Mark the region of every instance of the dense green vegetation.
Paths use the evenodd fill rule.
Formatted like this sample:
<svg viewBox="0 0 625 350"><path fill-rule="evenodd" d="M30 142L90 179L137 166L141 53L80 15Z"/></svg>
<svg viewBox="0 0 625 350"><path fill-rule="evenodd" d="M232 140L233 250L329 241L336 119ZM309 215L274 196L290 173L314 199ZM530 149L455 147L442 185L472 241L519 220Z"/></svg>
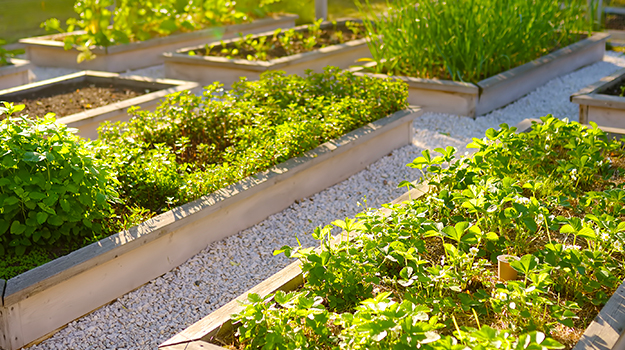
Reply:
<svg viewBox="0 0 625 350"><path fill-rule="evenodd" d="M473 0L425 1L407 0L387 1L388 13L382 14L369 7L366 1L361 5L370 42L370 49L376 64L374 71L413 77L447 79L474 83L530 61L571 43L579 39L578 32L590 30L590 25L585 19L585 1L577 0L558 1L542 0Z"/></svg>
<svg viewBox="0 0 625 350"><path fill-rule="evenodd" d="M441 154L433 157L428 150L408 165L425 171L423 182L431 187L427 194L402 206L394 205L389 216L373 210L360 214L356 220L339 220L332 223L352 235L351 241L344 232L331 244L331 226L316 229L312 236L319 241L319 248L285 247L278 251L301 260L305 283L300 289L289 293L279 292L263 299L251 294L247 307L233 318L238 324L238 348L315 349L546 349L571 348L597 313L624 278L625 207L624 146L620 141L608 141L601 130L544 116L542 125L536 123L530 132L517 134L504 123L499 130L489 129L484 139L476 139L468 146L479 149L473 156L456 159L454 148L436 149ZM498 281L496 275L496 255L510 254L521 258L511 264L521 277L512 281Z"/></svg>
<svg viewBox="0 0 625 350"><path fill-rule="evenodd" d="M402 82L361 77L331 67L320 73L309 72L306 77L288 76L281 72L268 72L258 81L241 81L226 92L216 83L206 88L202 97L186 92L171 95L153 112L135 110L133 119L127 123L104 124L100 130L100 139L86 144L64 127L55 125L53 118L35 121L21 118L6 118L0 128L4 151L0 163L4 172L0 184L0 200L4 202L0 218L0 255L5 254L0 263L0 278L8 278L26 269L15 257L25 252L36 255L23 258L24 263L35 261L44 262L56 253L64 253L76 246L84 245L142 222L153 216L217 190L316 147L321 144L406 107L407 89ZM28 248L37 245L47 248L50 256L42 256L40 250ZM13 106L8 108L0 111L13 113Z"/></svg>
<svg viewBox="0 0 625 350"><path fill-rule="evenodd" d="M104 163L96 158L90 144L82 141L63 124L56 124L54 116L33 120L20 117L10 117L0 121L0 197L1 208L0 213L0 256L12 251L18 256L24 254L27 248L34 245L53 246L58 242L78 237L88 237L100 234L102 230L101 220L110 215L110 203L116 196L113 187L114 182ZM23 105L15 107L5 101L5 107L0 107L0 112L5 112L10 116L22 109Z"/></svg>
<svg viewBox="0 0 625 350"><path fill-rule="evenodd" d="M71 18L66 21L66 28L62 27L61 22L55 18L48 19L43 25L47 30L63 32L72 32L79 29L85 33L69 35L64 38L66 49L76 46L82 51L77 61L93 59L94 55L88 48L94 45L106 47L119 44L147 40L151 38L165 36L179 32L189 32L213 26L247 22L267 15L267 6L280 0L263 0L259 2L250 0L237 1L219 0L204 1L200 0L181 1L175 0L121 0L116 2L112 0L77 0L73 8L79 18Z"/></svg>

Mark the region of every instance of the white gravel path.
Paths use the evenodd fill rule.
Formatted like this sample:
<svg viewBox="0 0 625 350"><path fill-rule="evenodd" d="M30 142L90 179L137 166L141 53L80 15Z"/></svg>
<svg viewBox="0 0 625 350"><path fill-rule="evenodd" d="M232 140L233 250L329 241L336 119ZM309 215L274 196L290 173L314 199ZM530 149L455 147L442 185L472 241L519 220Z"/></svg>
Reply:
<svg viewBox="0 0 625 350"><path fill-rule="evenodd" d="M297 236L303 245L313 245L310 233L316 226L325 225L338 218L352 217L361 209L356 205L366 197L366 204L371 207L378 207L403 193L404 189L396 189L397 184L403 180L415 180L419 171L405 167L426 148L453 146L464 152L464 146L474 137L483 137L485 130L505 122L513 126L525 118L542 116L551 113L560 118L578 119L578 107L568 102L570 94L625 66L625 58L616 53L608 52L604 61L553 80L515 103L476 120L435 113L426 113L415 121L416 134L414 144L400 148L347 180L299 202L258 224L222 241L214 243L182 265L136 290L70 324L50 338L29 349L155 349L159 344L268 277L290 263L283 255L273 257L272 252L286 244L295 245Z"/></svg>

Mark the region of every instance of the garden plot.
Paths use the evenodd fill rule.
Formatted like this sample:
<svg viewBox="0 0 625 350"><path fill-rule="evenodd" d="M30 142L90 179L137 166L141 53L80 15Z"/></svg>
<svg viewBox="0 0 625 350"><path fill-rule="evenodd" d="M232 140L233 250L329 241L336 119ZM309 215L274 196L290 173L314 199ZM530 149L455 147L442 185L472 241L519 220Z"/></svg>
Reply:
<svg viewBox="0 0 625 350"><path fill-rule="evenodd" d="M357 63L360 58L371 58L361 23L350 20L344 20L337 22L319 22L286 30L277 30L224 41L208 43L179 50L173 53L165 53L165 74L167 78L196 80L204 84L218 81L228 86L245 76L249 81L258 79L261 73L270 70L281 70L291 74L305 75L306 70L322 71L324 67L330 65L345 69Z"/></svg>
<svg viewBox="0 0 625 350"><path fill-rule="evenodd" d="M36 219L20 222L18 217L13 219L11 234L20 235L7 238L2 250L18 256L39 240L59 244L61 235L81 234L86 240L116 228L128 229L9 279L3 296L2 321L3 333L9 336L1 346L13 350L46 336L76 318L118 297L179 265L211 242L222 239L258 222L298 200L343 180L394 149L412 141L412 122L421 112L417 109L405 109L405 86L395 82L356 77L335 68L304 78L274 74L247 85L238 85L233 93L222 94L212 85L204 94L214 99L205 99L187 92L171 96L154 112L141 111L127 124L107 124L102 128L95 156L87 157L90 175L76 176L74 171L57 174L79 184L62 191L52 185L50 193L58 192L54 201L35 189L39 181L18 185L29 186L22 199L26 208L47 208L46 213L36 213ZM30 156L18 156L17 162L32 162L44 168L50 159L60 162L66 152L59 152L60 141L52 145L46 144L57 140L50 135L65 135L71 148L80 146L63 126L57 126L48 120L33 122L14 118L8 130L24 137L38 136L34 140L45 145ZM293 94L265 102L266 93L283 93L272 85L287 82L295 89L314 95L333 94L326 99L305 98L300 101L283 101ZM168 186L167 182L150 182L150 177L166 175L186 182L188 186ZM276 105L286 104L293 108L310 101L319 105L308 106L312 111L305 114L303 107L293 111ZM13 199L5 202L5 216L21 209ZM119 182L107 181L109 170L98 167L105 165L115 171ZM121 203L142 208L130 217ZM20 132L30 123L36 123L29 134ZM311 113L316 108L327 108L327 114ZM214 142L207 153L202 140ZM363 104L356 114L349 106ZM90 144L85 144L80 152L90 152ZM88 215L81 220L75 216L83 211ZM118 216L106 216L109 210L118 212ZM181 165L171 157L184 157ZM119 196L116 201L107 202L106 198ZM166 154L169 140L175 142ZM182 170L177 175L172 174L177 166ZM41 205L31 205L34 200L42 200ZM238 152L229 152L230 147L238 147ZM233 154L247 158L227 158ZM136 226L133 222L148 220ZM226 124L230 130L219 128Z"/></svg>
<svg viewBox="0 0 625 350"><path fill-rule="evenodd" d="M0 66L0 89L5 89L14 87L30 83L32 80L32 74L30 71L31 65L29 61L15 58L8 59L9 65Z"/></svg>
<svg viewBox="0 0 625 350"><path fill-rule="evenodd" d="M590 85L571 95L571 101L579 106L579 118L580 122L585 123L594 122L602 126L621 128L625 128L625 97L623 97L625 89L625 69L616 72Z"/></svg>
<svg viewBox="0 0 625 350"><path fill-rule="evenodd" d="M78 135L91 139L96 139L98 135L97 130L100 124L106 121L116 122L129 120L130 116L127 112L129 108L134 106L149 110L153 110L158 105L159 101L169 94L186 90L199 90L199 85L195 83L170 79L153 79L133 76L127 77L122 77L115 73L111 73L91 71L80 72L0 91L0 101L13 102L17 104L22 103L27 107L18 114L24 114L43 117L48 113L55 113L58 121L79 130Z"/></svg>
<svg viewBox="0 0 625 350"><path fill-rule="evenodd" d="M605 42L609 35L604 32L586 36L590 29L584 21L583 8L576 2L563 9L556 3L543 2L542 7L519 1L512 5L490 0L482 0L475 2L433 2L415 8L409 1L396 1L386 14L378 17L374 10L369 10L369 18L364 21L373 62L368 63L359 71L393 76L408 83L410 87L409 103L419 105L428 111L475 117L505 106L554 78L601 60L605 51Z"/></svg>

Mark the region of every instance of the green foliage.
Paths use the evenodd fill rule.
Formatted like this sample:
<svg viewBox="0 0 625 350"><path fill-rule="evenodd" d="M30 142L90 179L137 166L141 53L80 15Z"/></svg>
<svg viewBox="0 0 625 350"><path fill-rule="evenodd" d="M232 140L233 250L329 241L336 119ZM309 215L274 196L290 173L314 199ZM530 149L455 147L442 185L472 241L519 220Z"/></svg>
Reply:
<svg viewBox="0 0 625 350"><path fill-rule="evenodd" d="M10 63L8 59L15 56L16 55L24 53L24 49L12 50L7 50L2 46L6 44L6 40L0 39L0 67L3 66L9 65Z"/></svg>
<svg viewBox="0 0 625 350"><path fill-rule="evenodd" d="M205 46L204 55L213 55L224 56L230 59L235 58L241 58L253 61L264 61L281 57L289 56L329 46L343 43L349 40L354 40L362 37L362 24L358 22L347 21L339 26L336 21L330 26L322 26L323 19L320 19L302 29L292 28L285 30L279 28L274 31L273 35L265 36L257 36L250 34L244 36L240 33L240 38L229 43L223 41ZM189 55L196 55L196 51L189 51Z"/></svg>
<svg viewBox="0 0 625 350"><path fill-rule="evenodd" d="M96 56L89 49L94 46L108 47L123 43L142 41L152 38L165 36L179 32L189 32L213 26L247 22L267 15L266 7L280 0L263 0L259 2L248 0L239 1L215 0L122 0L115 2L111 0L77 0L74 9L80 18L71 18L66 21L66 29L63 28L59 20L55 18L48 19L40 25L50 31L71 32L80 28L84 33L65 36L64 41L66 49L77 47L81 52L78 57L78 62L92 59ZM221 29L215 28L217 36L223 34Z"/></svg>
<svg viewBox="0 0 625 350"><path fill-rule="evenodd" d="M477 0L423 1L409 0L387 1L388 12L381 15L365 2L357 2L365 18L371 52L376 63L375 70L384 73L424 78L448 79L474 83L530 61L573 42L578 38L577 32L591 30L584 16L585 1L573 0L563 2L546 0Z"/></svg>
<svg viewBox="0 0 625 350"><path fill-rule="evenodd" d="M332 239L330 226L315 229L312 237L319 241L318 249L286 246L277 252L300 260L305 282L297 291L260 298L252 295L245 310L232 316L239 326L237 344L246 349L270 348L369 349L558 349L574 345L567 333L584 329L625 277L623 205L623 162L625 151L622 142L608 141L600 129L547 117L530 131L518 134L504 123L499 130L489 129L484 139L474 139L471 145L479 149L473 156L456 159L454 148L435 149L436 157L427 151L408 165L424 171L423 181L432 188L426 195L402 205L386 205L391 211L388 216L372 209L359 214L356 220L349 219L332 222L345 232ZM522 277L516 281L496 281L493 264L499 254L517 255L520 259L510 263Z"/></svg>
<svg viewBox="0 0 625 350"><path fill-rule="evenodd" d="M329 67L324 73L310 73L304 78L295 75L287 76L282 72L267 72L256 82L242 81L234 85L231 91L225 92L218 83L209 86L201 97L187 92L171 95L153 112L139 110L134 112L134 118L128 123L105 124L101 127L98 148L99 157L112 166L120 183L119 192L123 200L158 213L193 200L301 154L319 145L373 121L405 108L407 92L404 84L391 81L358 76Z"/></svg>
<svg viewBox="0 0 625 350"><path fill-rule="evenodd" d="M23 105L15 106L9 103L4 103L4 107L0 108L0 113L6 113L8 117L0 122L0 200L2 204L0 212L0 256L9 251L21 256L32 245L47 246L60 242L70 242L92 237L102 232L101 221L110 214L110 202L114 200L116 195L112 187L112 180L107 169L100 161L95 159L90 145L82 141L65 126L57 124L53 115L48 115L43 119L32 120L22 117L11 117L11 115L23 109Z"/></svg>

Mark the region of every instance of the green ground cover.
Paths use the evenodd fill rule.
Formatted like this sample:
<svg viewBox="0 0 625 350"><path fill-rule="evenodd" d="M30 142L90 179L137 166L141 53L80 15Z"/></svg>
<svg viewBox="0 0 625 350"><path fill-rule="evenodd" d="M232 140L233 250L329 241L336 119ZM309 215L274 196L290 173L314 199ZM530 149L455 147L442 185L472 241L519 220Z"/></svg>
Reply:
<svg viewBox="0 0 625 350"><path fill-rule="evenodd" d="M530 132L517 134L504 123L500 130L489 129L484 139L475 139L469 146L478 150L474 155L456 159L454 148L438 149L436 157L428 151L407 166L422 169L430 189L425 195L402 206L394 205L388 217L372 209L352 219L338 220L332 224L353 235L351 241L345 232L337 237L338 242L331 244L331 226L316 229L312 236L319 241L318 249L287 246L278 251L301 261L305 284L299 289L290 293L278 292L263 299L251 294L246 308L234 316L238 339L231 345L237 349L275 348L280 349L549 349L572 348L588 325L625 277L624 243L625 239L625 176L624 144L618 141L608 141L599 129L546 117L542 125L535 124ZM503 253L521 258L511 263L521 278L503 283L496 278L496 257Z"/></svg>
<svg viewBox="0 0 625 350"><path fill-rule="evenodd" d="M268 72L258 81L241 81L226 93L218 83L208 86L201 97L187 91L171 95L153 112L135 110L131 122L102 125L98 141L88 143L78 138L63 125L57 126L52 117L42 120L7 118L0 122L0 201L3 205L0 214L0 278L9 278L55 256L131 227L156 215L215 191L316 147L321 144L406 107L407 87L401 82L356 76L332 67L321 73L311 73L305 77L287 76L282 72ZM0 112L12 113L14 108L7 104ZM36 246L46 248L46 255Z"/></svg>

